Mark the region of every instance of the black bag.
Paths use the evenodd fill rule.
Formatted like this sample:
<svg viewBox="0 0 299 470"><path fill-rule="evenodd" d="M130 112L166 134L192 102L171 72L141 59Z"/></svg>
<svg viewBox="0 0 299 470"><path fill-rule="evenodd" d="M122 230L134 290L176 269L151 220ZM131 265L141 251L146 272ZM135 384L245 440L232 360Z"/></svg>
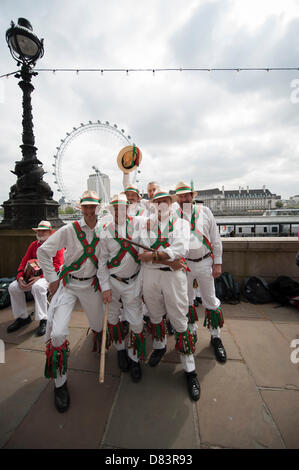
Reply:
<svg viewBox="0 0 299 470"><path fill-rule="evenodd" d="M14 277L10 277L12 278L0 278L0 309L6 308L6 307L10 306L11 302L10 301L10 297L8 289L10 283L14 281L16 278Z"/></svg>
<svg viewBox="0 0 299 470"><path fill-rule="evenodd" d="M220 300L225 303L234 304L240 303L240 288L238 283L231 274L224 272L223 274L214 280L215 284L216 297Z"/></svg>
<svg viewBox="0 0 299 470"><path fill-rule="evenodd" d="M250 302L254 304L260 304L272 302L273 300L269 287L266 281L260 277L254 276L249 278L245 278L244 282L243 293L244 297Z"/></svg>
<svg viewBox="0 0 299 470"><path fill-rule="evenodd" d="M299 296L299 283L287 276L279 276L276 280L269 284L269 288L272 295L275 300L282 305L286 305L293 302L290 302L292 298Z"/></svg>
<svg viewBox="0 0 299 470"><path fill-rule="evenodd" d="M299 266L299 250L296 255L296 265Z"/></svg>

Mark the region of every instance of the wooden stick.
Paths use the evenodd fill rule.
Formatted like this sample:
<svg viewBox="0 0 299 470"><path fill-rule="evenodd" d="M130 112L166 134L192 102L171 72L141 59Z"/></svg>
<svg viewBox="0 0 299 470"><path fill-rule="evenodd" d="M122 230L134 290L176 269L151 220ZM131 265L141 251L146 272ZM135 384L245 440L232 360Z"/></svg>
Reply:
<svg viewBox="0 0 299 470"><path fill-rule="evenodd" d="M103 322L102 337L101 349L100 358L100 367L99 382L102 383L104 382L104 378L105 360L105 355L106 335L107 325L108 315L109 305L108 301L105 305L105 313Z"/></svg>
<svg viewBox="0 0 299 470"><path fill-rule="evenodd" d="M155 250L151 248L141 244L134 242L131 240L124 237L119 237L123 240L130 243L131 244L141 248L147 251L155 252Z"/></svg>

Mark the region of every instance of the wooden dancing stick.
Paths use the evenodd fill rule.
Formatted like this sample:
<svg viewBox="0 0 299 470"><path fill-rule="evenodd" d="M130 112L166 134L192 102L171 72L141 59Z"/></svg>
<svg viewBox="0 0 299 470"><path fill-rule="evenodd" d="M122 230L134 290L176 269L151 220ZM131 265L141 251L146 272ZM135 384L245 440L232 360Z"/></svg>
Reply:
<svg viewBox="0 0 299 470"><path fill-rule="evenodd" d="M109 305L108 301L105 305L105 313L103 322L102 337L101 347L100 360L100 367L99 382L102 383L104 382L104 378L105 360L105 353L106 335L107 327L108 315Z"/></svg>
<svg viewBox="0 0 299 470"><path fill-rule="evenodd" d="M138 243L134 242L131 240L124 237L121 237L121 239L130 243L133 245L134 245L143 249L146 251L156 252L155 251L154 249Z"/></svg>

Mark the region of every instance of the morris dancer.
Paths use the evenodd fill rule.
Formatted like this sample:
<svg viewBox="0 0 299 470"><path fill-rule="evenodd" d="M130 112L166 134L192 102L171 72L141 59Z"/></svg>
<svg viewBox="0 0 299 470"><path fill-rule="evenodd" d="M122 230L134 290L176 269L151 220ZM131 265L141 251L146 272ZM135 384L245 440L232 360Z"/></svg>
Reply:
<svg viewBox="0 0 299 470"><path fill-rule="evenodd" d="M159 363L166 351L166 334L163 318L165 310L176 332L176 348L180 355L180 359L184 369L189 393L192 400L198 400L200 396L200 387L195 369L195 363L193 354L195 349L193 338L188 328L188 323L186 313L188 309L187 279L185 271L182 267L181 260L188 251L190 232L188 225L183 219L170 217L172 203L174 198L165 190L158 188L153 198L153 202L157 205L158 214L151 222L151 232L145 231L142 237L142 243L156 250L155 253L145 252L138 256L144 262L143 279L143 293L145 302L149 311L150 321L150 328L152 335L154 349L149 360L149 364L152 368ZM180 269L173 270L170 263L180 263ZM164 266L167 262L171 266Z"/></svg>
<svg viewBox="0 0 299 470"><path fill-rule="evenodd" d="M22 260L17 271L16 280L9 285L9 292L11 300L12 312L15 319L14 323L8 326L7 331L9 333L16 331L23 326L31 322L31 317L28 313L26 303L25 291L31 291L33 297L35 302L35 320L39 320L39 326L37 330L37 336L41 336L46 333L47 317L47 295L48 283L42 273L38 276L33 276L26 282L24 278L24 272L28 261L37 258L37 250L48 238L53 232L50 221L41 221L38 226L32 229L36 234L37 240L30 244L25 255ZM63 249L57 252L51 261L55 271L58 271L64 260Z"/></svg>
<svg viewBox="0 0 299 470"><path fill-rule="evenodd" d="M45 276L49 282L49 292L53 297L50 304L46 338L47 343L45 377L55 379L54 397L55 406L60 413L68 409L70 402L70 397L67 385L67 359L69 351L67 338L69 321L77 299L79 300L87 316L90 327L97 335L102 329L104 309L98 281L96 274L98 265L99 239L95 232L97 220L97 211L99 207L99 197L95 191L84 191L80 201L80 205L83 216L79 222L68 224L61 228L45 243L38 249L38 258L43 269ZM62 247L66 248L64 265L58 277L51 265L50 259L56 251Z"/></svg>
<svg viewBox="0 0 299 470"><path fill-rule="evenodd" d="M138 258L138 252L135 247L123 239L124 237L138 243L140 238L141 223L145 223L146 219L141 217L130 217L128 214L130 206L124 194L114 195L110 203L109 208L114 220L100 232L100 250L98 276L102 289L103 303L109 302L108 329L107 348L112 342L116 345L119 367L124 372L130 370L132 380L136 382L141 379L142 373L139 360L145 360L146 347L143 324L141 289L140 262ZM122 323L119 319L120 313L120 299L122 302L124 315L130 326L130 343L127 356L125 346L125 336Z"/></svg>
<svg viewBox="0 0 299 470"><path fill-rule="evenodd" d="M215 296L215 289L214 278L221 275L222 261L222 245L218 228L216 222L212 213L208 207L201 205L193 205L192 202L196 195L191 186L183 182L179 182L176 187L176 193L180 207L177 212L178 216L188 221L191 229L189 250L187 256L187 263L190 270L187 275L188 279L188 288L189 306L188 315L190 328L196 337L196 326L195 321L198 320L194 302L194 295L193 282L195 278L199 284L202 304L205 309L205 316L204 325L209 328L211 335L211 343L214 349L216 359L220 362L225 362L227 358L225 350L220 337L220 329L223 325L224 321L219 299Z"/></svg>
<svg viewBox="0 0 299 470"><path fill-rule="evenodd" d="M130 185L126 187L124 191L128 201L131 204L128 208L128 214L131 216L141 216L146 214L146 209L141 203L141 196L139 191L137 187L133 185Z"/></svg>

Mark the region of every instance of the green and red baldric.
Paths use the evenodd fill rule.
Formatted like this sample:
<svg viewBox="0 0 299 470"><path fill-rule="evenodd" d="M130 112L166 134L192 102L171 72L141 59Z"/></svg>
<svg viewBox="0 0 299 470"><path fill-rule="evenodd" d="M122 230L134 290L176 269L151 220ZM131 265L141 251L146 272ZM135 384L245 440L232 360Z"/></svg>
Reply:
<svg viewBox="0 0 299 470"><path fill-rule="evenodd" d="M80 266L89 258L97 269L98 265L98 259L95 254L95 249L99 241L99 239L95 233L92 242L88 245L85 232L81 228L78 222L76 221L72 224L75 231L78 239L83 247L83 254L74 262L68 267L64 266L62 271L59 276L59 280L61 278L64 286L68 283L68 276L71 272L79 270ZM97 280L96 276L92 283L96 291L99 287L98 280Z"/></svg>
<svg viewBox="0 0 299 470"><path fill-rule="evenodd" d="M144 214L145 210L144 208L140 207L137 212L135 216L142 216Z"/></svg>
<svg viewBox="0 0 299 470"><path fill-rule="evenodd" d="M201 233L196 227L196 222L199 217L199 209L194 207L193 207L190 226L191 224L191 231L203 244L205 246L208 248L212 255L212 258L214 258L212 247L211 243L206 236ZM181 218L183 218L183 212L180 207L178 210L179 213ZM186 189L184 188L179 188L182 189Z"/></svg>
<svg viewBox="0 0 299 470"><path fill-rule="evenodd" d="M137 250L133 247L131 243L118 236L118 232L115 228L114 224L111 223L108 228L109 231L113 236L115 232L114 240L118 242L121 248L120 249L116 256L111 259L111 260L106 263L109 269L116 267L120 265L123 258L125 257L126 253L129 253L133 258L135 262L139 264L141 262L138 258L138 254ZM126 238L130 240L133 234L133 217L127 217L126 224Z"/></svg>
<svg viewBox="0 0 299 470"><path fill-rule="evenodd" d="M158 227L158 236L156 240L151 246L152 249L158 250L161 246L164 248L166 248L170 246L169 242L168 241L168 237L165 237L164 235L166 231L168 231L168 233L171 233L173 230L174 224L177 219L171 219L173 220L169 220L169 229L170 230L165 230L168 228L167 224L162 234L161 231L159 224Z"/></svg>

